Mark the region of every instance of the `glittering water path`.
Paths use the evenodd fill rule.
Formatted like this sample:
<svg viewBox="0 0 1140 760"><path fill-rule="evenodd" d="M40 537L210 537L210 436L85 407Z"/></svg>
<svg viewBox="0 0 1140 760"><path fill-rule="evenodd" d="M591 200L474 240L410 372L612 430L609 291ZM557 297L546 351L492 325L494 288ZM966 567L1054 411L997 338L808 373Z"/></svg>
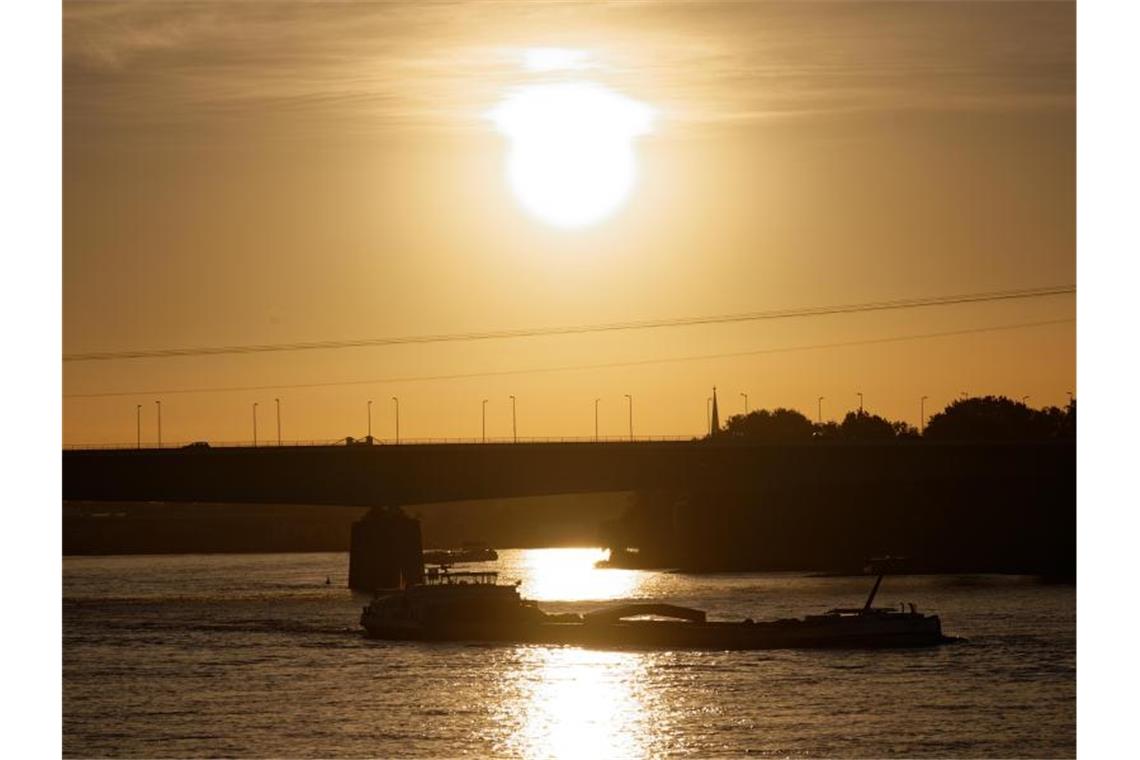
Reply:
<svg viewBox="0 0 1140 760"><path fill-rule="evenodd" d="M878 602L915 601L921 610L942 614L945 632L970 639L964 644L925 650L876 652L603 652L564 647L399 644L364 640L356 624L364 599L343 589L348 558L343 554L75 558L64 560L64 751L67 756L435 757L460 755L542 757L657 757L665 754L882 757L887 756L1073 756L1075 752L1075 589L994 575L888 577ZM523 596L540 600L548 611L592 609L609 600L654 598L706 609L714 620L793 616L861 602L870 586L867 578L821 578L790 574L699 575L592 569L600 551L551 549L503 551L496 567L506 580L521 579Z"/></svg>

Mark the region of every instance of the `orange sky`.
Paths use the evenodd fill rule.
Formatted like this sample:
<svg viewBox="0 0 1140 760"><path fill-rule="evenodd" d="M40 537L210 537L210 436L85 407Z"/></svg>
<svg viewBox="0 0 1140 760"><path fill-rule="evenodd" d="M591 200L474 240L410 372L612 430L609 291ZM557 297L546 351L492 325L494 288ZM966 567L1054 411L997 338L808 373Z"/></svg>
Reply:
<svg viewBox="0 0 1140 760"><path fill-rule="evenodd" d="M662 319L1075 283L1075 9L1069 3L453 4L257 3L65 3L64 21L64 352L318 341ZM481 399L488 399L488 435L510 435L510 394L517 396L519 436L592 436L594 398L599 397L602 435L626 433L625 393L633 394L636 434L700 434L710 387L718 385L723 417L743 406L792 406L814 417L818 395L831 419L858 405L917 424L923 394L930 412L963 392L1030 396L1030 404L1062 404L1075 386L1075 325L1073 296L969 306L571 336L245 355L64 363L64 443L134 442L136 404L144 404L144 440L154 440L154 400L162 399L164 441L249 440L256 400L261 438L274 438L273 398L282 398L284 439L326 439L365 434L367 399L372 399L374 434L391 437L395 396L399 396L403 438L479 436ZM654 130L636 139L639 179L626 204L603 222L573 231L551 227L521 209L504 176L508 146L485 115L516 87L562 81L592 81L655 109ZM525 51L544 46L580 51L572 69L528 70ZM1031 323L1034 327L825 349L760 352ZM175 390L347 382L351 384L184 393ZM626 362L632 366L521 372ZM654 364L650 360L757 353Z"/></svg>

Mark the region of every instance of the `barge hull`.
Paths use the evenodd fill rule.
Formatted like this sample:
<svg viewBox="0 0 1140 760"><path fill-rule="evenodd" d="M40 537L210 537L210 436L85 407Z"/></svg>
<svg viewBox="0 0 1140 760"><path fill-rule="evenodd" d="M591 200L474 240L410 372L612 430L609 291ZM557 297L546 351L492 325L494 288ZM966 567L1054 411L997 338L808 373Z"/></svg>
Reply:
<svg viewBox="0 0 1140 760"><path fill-rule="evenodd" d="M652 621L630 621L608 624L573 623L540 623L522 626L508 626L478 623L458 624L436 627L367 625L367 631L370 638L410 641L514 643L582 646L587 648L729 650L804 649L869 649L927 647L948 643L955 640L942 635L938 618L934 616L911 620L870 620L856 625L844 624L841 629L828 622L795 621L762 623L691 623Z"/></svg>

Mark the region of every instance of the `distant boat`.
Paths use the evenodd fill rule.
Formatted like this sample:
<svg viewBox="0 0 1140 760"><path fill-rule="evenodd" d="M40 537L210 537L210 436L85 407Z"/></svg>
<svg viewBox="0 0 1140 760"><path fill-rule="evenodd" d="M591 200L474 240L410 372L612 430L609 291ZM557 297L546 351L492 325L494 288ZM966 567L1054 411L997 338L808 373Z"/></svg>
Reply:
<svg viewBox="0 0 1140 760"><path fill-rule="evenodd" d="M633 547L611 547L607 558L596 561L594 567L600 569L616 568L625 569L663 569L663 564L660 557L646 556L641 553L639 548Z"/></svg>
<svg viewBox="0 0 1140 760"><path fill-rule="evenodd" d="M942 634L939 616L919 613L912 604L908 611L871 606L884 576L878 577L863 607L834 609L804 618L767 621L709 622L702 610L657 603L639 603L614 606L583 615L543 613L533 601L522 599L517 586L497 583L497 573L429 568L425 583L378 594L363 611L360 622L369 637L391 640L457 641L562 644L602 648L636 648L730 650L798 648L872 648L934 646L955 640Z"/></svg>
<svg viewBox="0 0 1140 760"><path fill-rule="evenodd" d="M463 547L457 549L435 550L424 550L423 555L424 564L445 565L451 565L459 563L470 563L494 561L498 559L498 554L494 549L481 542L463 542Z"/></svg>

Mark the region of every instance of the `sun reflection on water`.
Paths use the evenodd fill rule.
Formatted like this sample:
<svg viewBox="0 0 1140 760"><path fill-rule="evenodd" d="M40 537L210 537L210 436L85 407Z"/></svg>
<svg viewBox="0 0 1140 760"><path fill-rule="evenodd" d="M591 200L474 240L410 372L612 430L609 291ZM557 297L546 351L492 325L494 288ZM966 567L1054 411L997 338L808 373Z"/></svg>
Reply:
<svg viewBox="0 0 1140 760"><path fill-rule="evenodd" d="M509 756L569 758L594 757L651 757L661 755L668 715L661 698L650 685L652 657L644 652L601 651L571 647L527 646L512 651L511 660L492 689L498 736L496 751ZM503 557L502 572L521 581L521 596L542 602L547 610L556 602L584 603L569 608L592 607L589 603L643 596L650 573L618 569L598 569L594 563L607 558L606 550L595 548L525 549Z"/></svg>
<svg viewBox="0 0 1140 760"><path fill-rule="evenodd" d="M656 708L645 685L645 658L638 653L596 651L574 648L550 648L536 647L524 650L507 698L502 704L503 721L509 728L502 749L509 754L527 757L582 758L593 757L643 757L653 755L654 727L653 713Z"/></svg>
<svg viewBox="0 0 1140 760"><path fill-rule="evenodd" d="M606 550L594 548L569 548L565 549L533 549L523 551L516 570L522 580L520 591L525 598L541 601L563 601L626 599L638 590L640 574L636 571L616 569L597 569L594 563L607 557Z"/></svg>

